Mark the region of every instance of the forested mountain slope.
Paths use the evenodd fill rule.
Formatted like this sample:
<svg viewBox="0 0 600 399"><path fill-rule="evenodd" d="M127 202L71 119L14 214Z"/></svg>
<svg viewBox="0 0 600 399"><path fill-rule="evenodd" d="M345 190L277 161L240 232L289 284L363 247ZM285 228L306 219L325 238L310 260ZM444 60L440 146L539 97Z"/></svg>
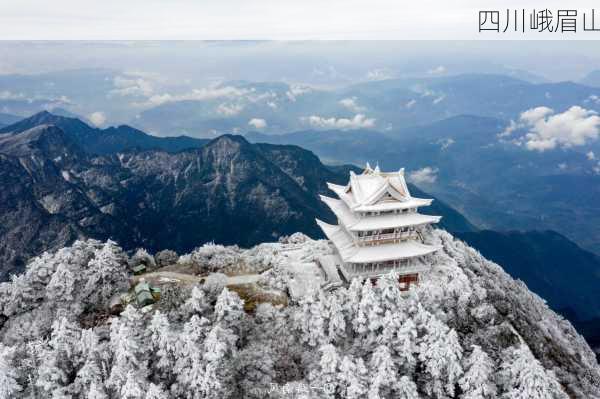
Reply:
<svg viewBox="0 0 600 399"><path fill-rule="evenodd" d="M375 286L355 280L349 286L333 292L311 291L300 297L291 296L286 306L259 305L254 313L245 313L239 296L220 285L208 282L190 287L173 286L150 311L129 306L118 316L108 316L105 310L112 295L127 288L127 256L113 243L87 241L35 259L24 274L0 286L0 311L4 320L0 326L0 392L4 397L169 398L489 398L600 398L600 370L592 351L569 323L550 310L543 301L493 263L443 230L430 230L424 235L427 242L442 245L443 249L427 260L433 269L424 275L420 285L401 295L393 276L384 278ZM294 244L264 244L246 251L209 245L179 259L184 262L195 260L200 268L210 266L222 271L242 261L266 268L258 283L264 290L285 292L299 276L290 271L290 248L296 248L304 263L332 250L324 241L296 240Z"/></svg>
<svg viewBox="0 0 600 399"><path fill-rule="evenodd" d="M28 258L49 249L55 249L68 244L78 237L115 240L127 250L144 247L154 251L165 247L181 252L189 251L199 244L211 241L249 246L298 231L317 237L322 237L314 218L333 221L333 216L317 195L327 193L326 181L345 184L348 178L348 168L332 169L322 164L314 154L297 146L253 145L240 136L224 135L201 147L175 152L159 150L130 150L101 155L91 154L79 145L77 131L62 119L61 126L42 124L27 130L0 134L0 182L4 188L0 205L0 280L7 278L9 272L22 269ZM435 211L448 218L443 220L443 226L451 230L464 231L472 228L464 218L442 203L436 203ZM66 118L70 123L80 127L87 125Z"/></svg>

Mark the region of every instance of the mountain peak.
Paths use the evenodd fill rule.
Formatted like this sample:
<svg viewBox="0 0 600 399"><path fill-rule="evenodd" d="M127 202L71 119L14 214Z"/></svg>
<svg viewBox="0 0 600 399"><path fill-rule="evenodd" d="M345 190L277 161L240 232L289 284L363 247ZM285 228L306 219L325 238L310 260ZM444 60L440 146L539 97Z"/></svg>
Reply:
<svg viewBox="0 0 600 399"><path fill-rule="evenodd" d="M255 149L243 136L230 134L224 134L210 141L204 146L204 150L213 153L216 157L220 158L224 156L231 156L242 152L246 153L255 152Z"/></svg>
<svg viewBox="0 0 600 399"><path fill-rule="evenodd" d="M246 139L239 135L225 134L212 140L204 146L201 150L205 157L213 162L224 172L228 170L233 163L244 168L251 164L268 162L253 145L249 143Z"/></svg>
<svg viewBox="0 0 600 399"><path fill-rule="evenodd" d="M22 134L24 132L41 125L53 125L61 129L75 143L87 153L99 155L133 149L162 149L169 152L174 152L192 148L198 148L204 145L206 141L185 136L177 137L159 137L150 135L134 127L127 125L114 126L103 129L94 128L77 118L63 115L59 115L46 111L41 111L27 118L0 129L0 133Z"/></svg>
<svg viewBox="0 0 600 399"><path fill-rule="evenodd" d="M24 156L29 156L32 152L40 152L45 154L51 159L56 156L77 156L81 152L77 146L64 131L55 125L51 124L40 124L19 134L7 135L0 139L0 152L17 157Z"/></svg>
<svg viewBox="0 0 600 399"><path fill-rule="evenodd" d="M39 123L40 123L44 121L54 121L62 119L71 119L73 118L68 118L54 114L46 110L44 110L34 114L28 118L23 119L26 120L35 121Z"/></svg>
<svg viewBox="0 0 600 399"><path fill-rule="evenodd" d="M228 134L224 134L212 140L207 144L208 146L220 143L224 143L242 145L248 145L250 144L244 137L240 135Z"/></svg>
<svg viewBox="0 0 600 399"><path fill-rule="evenodd" d="M52 116L54 115L49 112L50 111L44 110L33 115L32 117L45 116Z"/></svg>
<svg viewBox="0 0 600 399"><path fill-rule="evenodd" d="M77 131L78 133L91 131L95 129L78 119L53 114L46 110L44 110L32 115L13 124L0 129L0 133L21 133L37 126L42 125L56 125L62 128L63 130L67 130L66 127L71 131Z"/></svg>

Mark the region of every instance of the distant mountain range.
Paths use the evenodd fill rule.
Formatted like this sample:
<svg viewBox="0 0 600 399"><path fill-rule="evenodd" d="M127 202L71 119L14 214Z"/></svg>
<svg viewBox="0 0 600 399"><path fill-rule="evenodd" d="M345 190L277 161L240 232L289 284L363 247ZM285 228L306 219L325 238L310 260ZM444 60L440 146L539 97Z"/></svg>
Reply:
<svg viewBox="0 0 600 399"><path fill-rule="evenodd" d="M0 128L14 123L20 120L21 118L17 116L9 114L1 113L0 114Z"/></svg>
<svg viewBox="0 0 600 399"><path fill-rule="evenodd" d="M309 129L326 130L344 126L346 130L364 128L387 132L397 132L409 126L422 125L465 114L496 118L506 123L528 109L540 106L545 106L561 112L575 105L600 112L600 88L594 73L579 82L544 82L521 71L512 75L477 73L454 75L415 77L364 82L336 89L325 90L317 87L279 82L226 81L205 87L188 87L152 88L149 80L120 71L107 69L83 69L71 71L59 71L36 75L0 75L0 85L7 95L0 99L0 111L16 115L26 115L45 109L64 109L86 117L99 110L105 114L109 123L126 124L164 136L186 135L191 137L212 138L225 133L242 133L254 128L253 120L265 121L257 125L262 133L277 134ZM353 120L358 115L363 115L363 119Z"/></svg>
<svg viewBox="0 0 600 399"><path fill-rule="evenodd" d="M142 132L129 136L130 128L94 129L79 120L43 113L19 122L0 134L0 181L5 188L0 195L0 256L3 266L1 279L9 273L21 269L29 257L48 249L61 247L80 237L111 238L127 249L143 247L153 251L170 248L183 253L206 241L248 246L298 231L320 238L322 234L314 222L315 217L332 222L334 217L318 198L318 194L327 193L326 182L347 183L349 170L360 170L348 165L326 166L311 152L294 145L252 144L241 136L225 135L208 142L190 141L192 149L174 148L170 140L149 136ZM444 216L440 227L456 233L501 265L511 274L522 279L555 308L575 320L597 316L600 260L557 233L513 233L479 232L464 216L438 199L425 212ZM430 195L411 185L412 195L426 197ZM95 154L88 141L99 143L102 155ZM364 139L362 146L368 156L370 140Z"/></svg>
<svg viewBox="0 0 600 399"><path fill-rule="evenodd" d="M422 187L455 208L480 227L495 230L555 230L600 255L600 231L597 227L600 223L600 176L591 169L595 165L585 153L594 150L599 155L597 142L581 148L574 147L541 153L499 140L498 135L504 128L503 121L494 118L462 115L412 128L406 128L396 132L352 131L302 131L281 135L269 135L253 132L246 135L249 141L299 145L314 152L326 162L363 164L367 161L378 162L385 169L407 168L409 173L429 167L434 181L419 180Z"/></svg>
<svg viewBox="0 0 600 399"><path fill-rule="evenodd" d="M252 145L240 136L225 135L206 143L193 139L157 138L127 127L94 129L77 119L62 117L43 112L1 130L0 145L2 182L8 189L4 191L3 209L2 258L9 268L22 265L28 257L45 249L60 246L80 236L115 239L128 250L140 246L153 250L167 247L180 251L187 251L207 241L248 246L300 230L317 238L322 235L314 222L315 217L332 220L333 216L318 198L318 194L327 192L326 181L341 183L348 179L348 167L328 169L313 154L296 146ZM453 231L472 231L473 227L464 217L438 201L431 211L445 215L444 226ZM187 149L181 148L186 142L191 144Z"/></svg>
<svg viewBox="0 0 600 399"><path fill-rule="evenodd" d="M248 122L256 117L266 122L260 129L261 133L278 134L308 129L326 130L344 126L343 130L370 129L388 132L397 132L409 126L422 125L466 114L498 119L505 124L530 108L545 106L561 112L575 105L600 112L600 104L594 100L600 97L600 88L572 82L534 83L503 75L483 74L467 74L439 77L392 79L357 84L338 90L328 91L311 88L296 87L282 83L260 82L224 82L216 90L237 93L230 98L186 99L169 101L144 110L135 121L138 126L168 135L177 133L203 136L232 131L243 132L253 128ZM359 114L364 116L363 120L353 120Z"/></svg>
<svg viewBox="0 0 600 399"><path fill-rule="evenodd" d="M596 291L600 280L600 257L590 252L585 251L556 232L546 231L516 232L518 231L500 232L486 231L455 233L455 235L477 249L487 258L503 266L506 272L515 278L527 282L528 288L548 301L550 306L569 318L577 320L587 320L599 316L600 296Z"/></svg>
<svg viewBox="0 0 600 399"><path fill-rule="evenodd" d="M104 129L93 128L79 119L52 114L46 110L32 116L0 129L0 134L7 133L17 134L41 125L53 125L68 133L69 137L86 152L92 154L108 154L126 150L138 150L159 149L170 152L174 152L191 148L199 148L209 140L198 139L185 136L171 137L156 137L126 125Z"/></svg>
<svg viewBox="0 0 600 399"><path fill-rule="evenodd" d="M600 70L595 70L590 72L582 79L581 79L580 83L586 85L593 87L599 88L600 86Z"/></svg>

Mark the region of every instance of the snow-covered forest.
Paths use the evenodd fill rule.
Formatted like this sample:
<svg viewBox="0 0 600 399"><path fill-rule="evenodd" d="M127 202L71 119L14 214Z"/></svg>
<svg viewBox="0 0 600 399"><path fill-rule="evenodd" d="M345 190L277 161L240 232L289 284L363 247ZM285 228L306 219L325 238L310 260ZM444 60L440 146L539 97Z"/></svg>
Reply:
<svg viewBox="0 0 600 399"><path fill-rule="evenodd" d="M131 267L145 257L158 268L161 263L177 262L190 265L190 274L231 273L241 263L244 269L262 272L258 284L264 288L290 293L293 277L280 253L286 245L302 246L312 256L329 249L326 242L299 238L292 244L278 243L264 244L248 250L210 245L183 256L165 252L155 257L142 251L128 257L114 242L78 241L69 247L37 257L29 263L25 272L0 285L0 398L121 398L125 399L196 398L518 398L527 399L572 398L600 398L600 371L593 352L569 323L549 309L542 300L474 250L441 230L430 230L425 239L443 246L419 286L401 294L394 275L381 279L376 286L355 279L349 286L332 291L308 290L301 296L290 295L286 306L262 303L249 313L238 295L226 287L226 279L208 278L203 283L175 285L163 290L159 302L142 310L130 303L119 315L108 311L114 295L130 288L132 276Z"/></svg>

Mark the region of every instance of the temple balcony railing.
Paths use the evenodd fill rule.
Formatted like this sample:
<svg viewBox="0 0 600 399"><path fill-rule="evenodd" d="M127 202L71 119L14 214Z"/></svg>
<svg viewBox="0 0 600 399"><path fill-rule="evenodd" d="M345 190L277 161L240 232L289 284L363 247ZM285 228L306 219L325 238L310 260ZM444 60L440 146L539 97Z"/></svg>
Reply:
<svg viewBox="0 0 600 399"><path fill-rule="evenodd" d="M425 271L430 269L430 266L419 262L412 262L409 260L401 260L394 263L385 262L387 263L369 264L343 264L341 270L345 278L349 281L354 277L358 276L367 277L372 277L387 274L393 271L400 275Z"/></svg>
<svg viewBox="0 0 600 399"><path fill-rule="evenodd" d="M404 232L379 234L368 236L358 237L356 242L360 245L364 246L384 244L387 243L394 243L411 239L416 239L420 237L416 231L410 232Z"/></svg>

